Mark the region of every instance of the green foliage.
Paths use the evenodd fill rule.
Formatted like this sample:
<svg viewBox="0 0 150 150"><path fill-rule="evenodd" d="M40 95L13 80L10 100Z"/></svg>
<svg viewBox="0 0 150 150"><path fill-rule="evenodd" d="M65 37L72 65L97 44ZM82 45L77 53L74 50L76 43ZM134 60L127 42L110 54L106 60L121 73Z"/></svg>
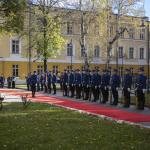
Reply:
<svg viewBox="0 0 150 150"><path fill-rule="evenodd" d="M25 12L27 4L26 6L26 0L1 0L0 3L0 15L1 21L0 28L0 32L5 31L10 32L14 32L18 33L23 30L24 24Z"/></svg>
<svg viewBox="0 0 150 150"><path fill-rule="evenodd" d="M43 27L41 30L43 31L38 34L36 34L36 36L34 40L36 41L35 46L38 53L39 54L43 57L46 57L48 59L50 57L54 57L58 54L62 47L64 43L64 40L61 34L61 23L59 18L51 17L50 15L46 15L44 18L46 22L46 26L43 26ZM44 29L45 31L45 37L44 34Z"/></svg>
<svg viewBox="0 0 150 150"><path fill-rule="evenodd" d="M33 103L24 111L21 103L5 103L3 111L0 114L0 149L3 150L48 150L52 149L73 150L108 150L148 150L150 146L150 129L141 129L137 127L131 126L124 124L119 124L109 121L108 121L78 113L77 112L63 109L46 104Z"/></svg>

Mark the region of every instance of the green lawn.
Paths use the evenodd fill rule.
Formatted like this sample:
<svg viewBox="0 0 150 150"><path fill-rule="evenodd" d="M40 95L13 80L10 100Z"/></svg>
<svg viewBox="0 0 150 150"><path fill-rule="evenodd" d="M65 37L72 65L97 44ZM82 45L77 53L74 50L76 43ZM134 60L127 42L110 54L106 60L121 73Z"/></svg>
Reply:
<svg viewBox="0 0 150 150"><path fill-rule="evenodd" d="M150 130L146 129L140 129L140 128L123 124L122 125L112 122L98 119L98 118L78 113L74 111L67 110L45 104L31 103L27 109L23 110L22 104L16 103L4 103L4 109L0 113L0 150L54 150L58 149L67 150L113 150L149 150L150 146Z"/></svg>

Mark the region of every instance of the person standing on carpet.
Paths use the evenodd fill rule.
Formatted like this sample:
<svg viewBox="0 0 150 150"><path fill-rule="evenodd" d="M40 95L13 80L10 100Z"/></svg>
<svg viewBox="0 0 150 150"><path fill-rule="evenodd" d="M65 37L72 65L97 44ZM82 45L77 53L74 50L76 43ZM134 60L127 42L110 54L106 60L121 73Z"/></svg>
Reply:
<svg viewBox="0 0 150 150"><path fill-rule="evenodd" d="M74 95L75 85L74 87L75 79L75 75L73 70L71 70L71 74L70 72L68 83L69 83L69 89L71 93L71 96L73 99ZM69 96L69 95L68 94L68 96Z"/></svg>
<svg viewBox="0 0 150 150"><path fill-rule="evenodd" d="M108 101L109 95L109 88L110 80L110 76L107 70L103 70L102 79L101 86L102 98L103 96L102 103L106 104L105 103Z"/></svg>
<svg viewBox="0 0 150 150"><path fill-rule="evenodd" d="M124 102L124 107L128 107L127 108L130 106L130 102L131 96L130 96L132 81L132 77L130 73L130 71L131 70L127 69L126 68L125 73L123 80L123 88Z"/></svg>
<svg viewBox="0 0 150 150"><path fill-rule="evenodd" d="M139 69L139 74L136 79L136 89L137 103L137 109L143 110L144 108L145 102L145 98L146 86L146 82L147 78L144 74L144 69L142 68Z"/></svg>
<svg viewBox="0 0 150 150"><path fill-rule="evenodd" d="M53 95L57 94L56 93L56 86L57 80L56 73L54 71L52 75L52 79L53 91L54 91Z"/></svg>
<svg viewBox="0 0 150 150"><path fill-rule="evenodd" d="M31 76L30 81L32 94L32 97L35 97L36 88L37 80L37 75L35 70Z"/></svg>
<svg viewBox="0 0 150 150"><path fill-rule="evenodd" d="M111 78L111 88L114 101L113 102L111 105L117 105L118 103L119 96L118 93L120 85L120 76L118 74L118 70L116 69L114 69L114 72Z"/></svg>
<svg viewBox="0 0 150 150"><path fill-rule="evenodd" d="M63 79L62 78L63 86L63 96L68 96L68 75L67 70L64 70Z"/></svg>

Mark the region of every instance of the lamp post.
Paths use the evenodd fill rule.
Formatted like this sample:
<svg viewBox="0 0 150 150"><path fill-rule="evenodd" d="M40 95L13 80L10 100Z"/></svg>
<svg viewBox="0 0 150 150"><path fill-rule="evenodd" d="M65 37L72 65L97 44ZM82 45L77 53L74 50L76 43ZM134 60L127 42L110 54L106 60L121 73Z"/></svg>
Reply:
<svg viewBox="0 0 150 150"><path fill-rule="evenodd" d="M147 31L147 81L148 85L147 83L147 90L149 94L149 82L150 76L149 78L150 74L150 53L149 40L149 20L148 22L149 18L148 17L144 17L146 18L143 18L141 27L145 27ZM147 19L146 23L148 24L146 26L144 23L144 19Z"/></svg>

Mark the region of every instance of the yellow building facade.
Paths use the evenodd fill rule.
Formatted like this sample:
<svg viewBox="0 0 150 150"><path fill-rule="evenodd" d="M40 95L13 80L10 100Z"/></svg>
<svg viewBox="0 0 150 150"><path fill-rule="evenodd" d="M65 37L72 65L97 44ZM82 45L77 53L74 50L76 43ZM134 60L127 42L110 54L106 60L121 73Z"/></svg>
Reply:
<svg viewBox="0 0 150 150"><path fill-rule="evenodd" d="M114 68L117 66L119 70L126 68L131 68L135 74L138 67L141 66L145 68L145 71L147 71L147 47L148 43L147 34L148 30L146 27L142 28L138 27L138 28L131 27L132 23L132 19L138 20L140 27L140 22L143 18L129 17L128 15L129 20L125 20L122 24L126 26L128 30L131 30L130 34L126 32L114 43L111 51L111 55L110 68ZM62 35L66 41L60 52L56 58L48 58L48 70L55 71L62 71L65 69L70 67L72 62L73 69L77 69L77 68L81 69L84 64L84 60L81 54L81 43L80 45L81 37L81 16L80 12L72 10L75 12L70 17L66 17L62 19L65 22L62 26ZM17 35L11 34L2 33L0 36L0 74L2 74L6 77L13 75L17 76L21 79L24 79L29 72L29 63L28 52L29 54L28 45L28 37L21 37ZM97 67L101 70L106 67L106 63L107 55L106 57L107 48L103 46L103 42L97 33L98 31L96 23L92 21L88 24L87 31L85 37L85 47L88 55L89 61L90 69ZM37 70L39 72L43 70L43 60L38 60L34 57L36 52L32 49L31 71ZM114 36L116 32L116 24L112 22L112 29L110 32L111 35L110 38ZM72 43L72 47L70 49L70 43ZM146 24L148 20L144 20ZM72 52L72 57L71 54L71 50Z"/></svg>

